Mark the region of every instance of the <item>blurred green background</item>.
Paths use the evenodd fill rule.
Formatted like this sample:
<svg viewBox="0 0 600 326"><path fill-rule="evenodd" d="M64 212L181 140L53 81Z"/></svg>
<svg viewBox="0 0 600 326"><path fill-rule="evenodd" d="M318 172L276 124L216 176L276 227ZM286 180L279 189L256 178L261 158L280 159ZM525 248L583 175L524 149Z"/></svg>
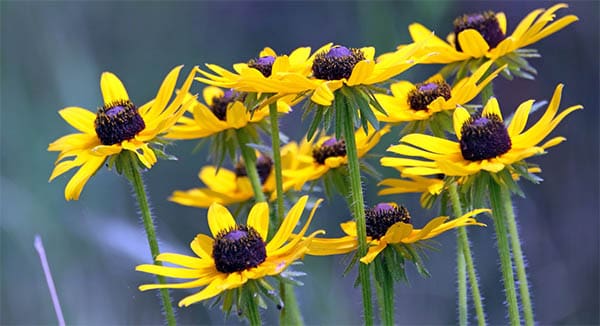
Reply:
<svg viewBox="0 0 600 326"><path fill-rule="evenodd" d="M158 292L138 292L137 285L153 281L150 276L133 271L135 266L149 261L150 256L131 192L125 179L103 168L87 185L79 202L64 202L63 188L72 173L47 183L57 153L46 152L47 144L72 130L56 112L66 106L75 105L93 109L100 105L99 78L102 71L114 71L124 82L131 97L141 103L151 98L166 73L174 66L214 63L227 67L254 57L266 45L283 54L302 45L315 49L328 41L355 47L374 45L380 53L390 51L398 44L408 42L407 25L418 20L444 37L450 30L454 16L488 9L507 12L509 31L532 9L552 6L552 2L464 2L460 1L410 2L161 2L141 1L121 2L1 1L1 119L0 324L56 324L56 320L40 264L32 243L36 233L43 237L67 323L86 325L132 324L160 324L162 320ZM549 99L557 83L566 83L562 107L580 103L586 108L571 115L552 134L565 136L569 141L532 160L542 166L544 182L540 185L523 184L528 198L515 200L539 324L599 324L599 236L598 31L598 1L571 2L569 9L559 11L559 15L577 14L580 21L534 45L544 57L530 61L539 70L537 81L497 79L494 86L505 115L526 99ZM186 189L200 185L195 175L206 162L204 152L191 154L195 141L180 142L170 150L181 160L160 162L144 176L152 197L163 251L190 253L188 244L198 232L207 232L206 211L177 205L165 200L174 189ZM399 324L456 324L455 238L451 233L438 238L439 250L429 253L426 263L432 275L429 279L420 278L412 266L407 267L411 283L396 286L396 319ZM355 324L361 321L360 291L351 287L355 274L341 277L347 258L307 257L303 268L308 274L299 293L301 307L307 324ZM493 228L469 229L490 324L505 324L506 313ZM338 223L350 218L340 196L320 207L312 227L327 228L329 235L339 235ZM237 323L237 318L224 319L220 311L198 304L176 311L180 324ZM380 200L403 202L410 209L416 223L438 215L419 209L417 195L376 198L376 181L366 179L369 206ZM282 119L282 129L295 140L307 130L298 124L301 112L297 111ZM403 76L418 81L435 72L435 67L418 67ZM382 140L377 153L398 140L396 133ZM276 323L274 305L263 316L266 323ZM172 292L175 303L189 292L181 290Z"/></svg>

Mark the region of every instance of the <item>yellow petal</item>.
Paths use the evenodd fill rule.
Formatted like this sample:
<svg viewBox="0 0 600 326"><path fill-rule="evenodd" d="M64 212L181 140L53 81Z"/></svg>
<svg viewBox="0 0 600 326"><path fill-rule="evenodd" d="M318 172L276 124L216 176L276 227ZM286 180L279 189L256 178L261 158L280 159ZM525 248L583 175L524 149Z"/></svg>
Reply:
<svg viewBox="0 0 600 326"><path fill-rule="evenodd" d="M411 234L413 227L411 224L399 222L389 227L384 236L387 243L400 243L405 238Z"/></svg>
<svg viewBox="0 0 600 326"><path fill-rule="evenodd" d="M208 106L212 105L214 98L219 98L223 96L225 92L221 89L217 87L212 86L208 86L203 89L203 97L204 101Z"/></svg>
<svg viewBox="0 0 600 326"><path fill-rule="evenodd" d="M103 95L104 103L107 104L112 103L118 101L126 101L130 99L125 88L123 84L115 74L108 72L104 72L101 76L101 90Z"/></svg>
<svg viewBox="0 0 600 326"><path fill-rule="evenodd" d="M213 236L215 237L222 231L226 231L231 229L235 227L236 223L233 217L227 208L217 203L213 203L209 208L208 213L208 221L209 227Z"/></svg>
<svg viewBox="0 0 600 326"><path fill-rule="evenodd" d="M278 230L271 240L266 246L267 252L273 252L282 246L290 237L301 216L305 206L308 200L308 196L304 195L298 201L289 211L284 220L280 226Z"/></svg>
<svg viewBox="0 0 600 326"><path fill-rule="evenodd" d="M105 157L89 156L84 164L80 168L73 176L67 184L65 188L65 198L67 201L74 200L78 200L82 190L85 185L91 176L95 174L97 170L101 167L105 160Z"/></svg>
<svg viewBox="0 0 600 326"><path fill-rule="evenodd" d="M458 35L458 41L463 51L464 52L475 58L480 58L484 56L489 48L489 46L485 40L479 32L473 29L462 30Z"/></svg>
<svg viewBox="0 0 600 326"><path fill-rule="evenodd" d="M184 255L172 253L163 253L156 256L156 261L166 262L182 266L188 268L196 269L206 267L206 262L201 259Z"/></svg>
<svg viewBox="0 0 600 326"><path fill-rule="evenodd" d="M352 73L347 82L347 85L350 86L358 85L364 83L367 78L372 74L375 67L375 62L368 60L364 60L357 63L353 69Z"/></svg>
<svg viewBox="0 0 600 326"><path fill-rule="evenodd" d="M451 154L460 152L460 148L458 143L456 142L433 136L422 134L410 134L403 137L400 141L423 149L433 153L444 154Z"/></svg>
<svg viewBox="0 0 600 326"><path fill-rule="evenodd" d="M239 129L247 125L248 121L248 117L246 112L247 110L241 102L235 102L227 109L226 116L227 124L236 129Z"/></svg>
<svg viewBox="0 0 600 326"><path fill-rule="evenodd" d="M387 243L385 241L381 241L375 246L369 247L367 254L359 260L363 263L367 264L371 263L377 256L377 255L387 247Z"/></svg>
<svg viewBox="0 0 600 326"><path fill-rule="evenodd" d="M483 110L482 115L482 116L489 115L495 115L499 117L502 122L502 113L501 113L497 99L493 97L488 100L488 101Z"/></svg>
<svg viewBox="0 0 600 326"><path fill-rule="evenodd" d="M94 123L96 116L95 114L85 109L78 107L67 107L59 111L60 116L68 123L76 129L84 133L96 135Z"/></svg>
<svg viewBox="0 0 600 326"><path fill-rule="evenodd" d="M261 238L265 241L267 240L269 224L269 205L265 202L261 202L254 205L249 213L247 221L247 225L253 228L260 234Z"/></svg>
<svg viewBox="0 0 600 326"><path fill-rule="evenodd" d="M506 27L507 25L505 13L501 12L499 12L495 14L497 20L499 24L500 29L504 35L505 33L506 35Z"/></svg>
<svg viewBox="0 0 600 326"><path fill-rule="evenodd" d="M528 100L530 101L523 102L517 109L514 114L510 124L507 128L508 133L511 138L521 133L526 125L531 108L535 100Z"/></svg>
<svg viewBox="0 0 600 326"><path fill-rule="evenodd" d="M173 267L162 266L151 264L145 264L136 266L136 271L139 271L168 277L179 278L184 278L189 279L196 278L200 277L201 273L198 269L192 269Z"/></svg>
<svg viewBox="0 0 600 326"><path fill-rule="evenodd" d="M356 222L352 221L348 221L348 222L341 223L340 226L342 228L343 232L350 236L356 237L357 235Z"/></svg>
<svg viewBox="0 0 600 326"><path fill-rule="evenodd" d="M192 251L199 257L205 259L212 259L212 252L214 240L206 235L202 234L198 234L190 244Z"/></svg>
<svg viewBox="0 0 600 326"><path fill-rule="evenodd" d="M311 241L307 252L309 255L320 256L324 256L341 254L345 254L353 251L357 249L358 243L356 237L352 236L345 236L347 237L336 238L338 239L320 238L316 238Z"/></svg>
<svg viewBox="0 0 600 326"><path fill-rule="evenodd" d="M460 140L462 136L462 132L461 131L464 124L466 122L470 119L470 115L467 110L461 107L457 107L459 108L456 108L453 114L453 124L454 130L456 137Z"/></svg>
<svg viewBox="0 0 600 326"><path fill-rule="evenodd" d="M176 85L177 79L181 70L184 67L181 65L176 67L169 72L163 81L159 89L155 98L155 101L148 113L153 117L156 117L164 110L172 96Z"/></svg>

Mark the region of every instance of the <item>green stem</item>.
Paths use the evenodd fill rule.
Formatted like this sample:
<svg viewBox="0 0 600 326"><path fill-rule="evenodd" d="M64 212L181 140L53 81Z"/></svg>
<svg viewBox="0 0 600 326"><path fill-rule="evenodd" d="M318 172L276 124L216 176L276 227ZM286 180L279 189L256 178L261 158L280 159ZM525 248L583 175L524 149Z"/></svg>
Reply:
<svg viewBox="0 0 600 326"><path fill-rule="evenodd" d="M500 191L501 201L503 204L502 216L497 217L502 218L508 223L508 230L516 269L516 273L519 284L520 295L524 317L525 323L528 326L534 325L534 317L531 300L524 260L524 256L522 250L516 222L516 218L512 203L510 192L506 187L500 187Z"/></svg>
<svg viewBox="0 0 600 326"><path fill-rule="evenodd" d="M459 323L460 326L466 326L468 323L468 312L467 289L467 276L465 259L462 240L459 233L457 233L457 267L458 297L458 301Z"/></svg>
<svg viewBox="0 0 600 326"><path fill-rule="evenodd" d="M394 325L394 295L396 294L394 291L394 280L392 277L392 273L388 270L386 258L373 262L375 264L375 273L380 274L375 278L380 280L381 284L377 284L376 288L379 293L378 297L382 308L381 311L381 319L384 325ZM391 268L397 267L395 266Z"/></svg>
<svg viewBox="0 0 600 326"><path fill-rule="evenodd" d="M154 225L149 206L148 199L140 172L138 169L137 158L135 154L128 151L128 156L126 159L125 170L125 174L128 178L135 192L147 237L153 261L155 265L162 266L161 262L154 260L160 253ZM176 325L173 309L168 289L161 289L160 292L168 326ZM159 284L165 284L165 277L157 275L156 277Z"/></svg>
<svg viewBox="0 0 600 326"><path fill-rule="evenodd" d="M478 322L478 325L486 325L485 315L477 277L466 229L463 227L457 229L458 240L459 256L462 254L467 272L468 272L471 288L472 297L475 307L476 314ZM462 216L463 212L458 192L456 183L452 183L449 187L449 192L455 218ZM463 274L459 275L459 280L466 277ZM460 292L460 282L459 284L459 294ZM458 271L464 274L464 271ZM465 293L466 291L466 283L465 285ZM465 324L468 322L465 319Z"/></svg>
<svg viewBox="0 0 600 326"><path fill-rule="evenodd" d="M274 166L277 198L276 199L278 226L282 223L284 216L283 189L282 164L281 159L279 129L278 119L277 102L269 104L270 121L271 125L271 135Z"/></svg>
<svg viewBox="0 0 600 326"><path fill-rule="evenodd" d="M251 326L258 326L262 325L261 317L260 314L256 298L255 299L254 293L257 293L256 286L249 282L242 290L243 299L244 301L246 310L245 313L249 321Z"/></svg>
<svg viewBox="0 0 600 326"><path fill-rule="evenodd" d="M492 180L489 187L490 189L490 200L493 212L495 230L497 238L498 249L500 257L504 284L506 293L509 313L509 317L511 325L520 325L520 319L518 307L513 273L513 269L505 221L506 211L506 205L503 192L502 187Z"/></svg>
<svg viewBox="0 0 600 326"><path fill-rule="evenodd" d="M354 135L353 116L353 109L345 96L338 97L343 100L344 104L337 107L337 109L345 108L344 119L341 119L343 124L342 129L346 146L351 195L351 209L356 221L358 244L358 256L361 257L365 256L367 252L367 245L366 224L363 193L357 147ZM369 267L367 264L359 263L359 279L361 284L365 323L368 326L373 325L373 316Z"/></svg>
<svg viewBox="0 0 600 326"><path fill-rule="evenodd" d="M257 202L265 202L266 200L265 196L262 190L262 185L260 181L256 166L256 156L254 150L250 147L246 145L251 141L243 128L237 130L236 134L238 142L244 162L246 170L247 175L250 180L253 191Z"/></svg>
<svg viewBox="0 0 600 326"><path fill-rule="evenodd" d="M294 291L294 287L290 284L287 284L280 280L280 291L281 297L284 303L284 307L281 309L280 320L280 325L304 325L304 321L300 312L296 296Z"/></svg>

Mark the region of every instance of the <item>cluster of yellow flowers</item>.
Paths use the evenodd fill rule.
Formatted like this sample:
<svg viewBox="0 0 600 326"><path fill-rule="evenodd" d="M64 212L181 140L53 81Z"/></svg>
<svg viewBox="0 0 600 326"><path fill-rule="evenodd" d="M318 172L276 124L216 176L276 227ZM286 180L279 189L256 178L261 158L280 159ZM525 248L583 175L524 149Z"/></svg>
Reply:
<svg viewBox="0 0 600 326"><path fill-rule="evenodd" d="M204 187L174 191L169 200L182 205L208 208L208 225L213 237L198 233L190 245L195 257L163 252L154 260L175 264L181 267L146 264L135 268L143 272L191 281L142 285L140 289L204 287L178 303L185 306L223 294L224 310L229 310L237 288L268 289L265 276L280 276L289 266L307 254L321 256L354 253L363 265L378 261L388 269L398 269L390 263L406 260L421 264L415 250L424 241L452 229L470 225L485 226L473 217L488 210L476 196L487 192L491 182L511 192L519 192L517 181L522 177L535 181L540 168L524 160L566 140L562 137L546 138L568 114L583 107L578 105L559 111L563 86L558 84L543 116L526 130L534 100L523 102L505 124L497 98L491 96L492 82L500 75L531 78L532 68L527 61L535 50L523 49L578 20L573 14L554 20L556 11L567 6L561 3L548 9L535 10L525 17L509 36L504 13L484 12L456 18L454 31L445 42L417 22L408 28L414 42L377 56L374 47L353 48L328 44L312 52L310 47L301 47L288 54L279 54L267 46L254 59L233 65L232 71L209 63L205 69L194 67L176 91L181 65L168 73L154 98L139 107L134 104L121 81L111 72L102 73L100 85L105 104L94 113L80 107L67 107L58 112L77 132L52 141L47 150L60 152L50 180L78 167L65 188L66 200L77 200L87 182L105 162L121 171L119 156L129 152L135 154L141 169L150 169L162 155L167 142L209 138L216 164L202 167L198 175ZM452 190L457 185L462 204L455 208L452 220L447 215L433 218L418 230L406 208L388 201L365 208L363 203L348 202L363 212L352 221L340 224L345 236L338 238L325 238L322 231L306 232L321 200L312 203L304 193L313 191L315 182L321 181L328 197L334 190L346 197L363 190L352 185L355 176L351 166L359 160L364 173L378 173L363 160L390 130L403 126L399 143L389 146L390 155L380 158L381 166L395 168L400 176L379 181L379 194L422 193L421 204L429 209L436 198L453 195ZM280 144L277 122L302 101L304 114L313 118L305 139ZM393 78L418 64L445 64L439 73L417 83ZM248 210L245 225L225 207L235 204ZM300 232L294 232L306 206L313 207ZM273 139L270 147L261 143L261 133L266 131ZM200 100L193 88L200 82L206 84ZM284 219L281 208L285 199L291 206ZM275 201L280 219L272 218ZM221 166L229 156L231 169ZM479 94L482 105L472 105ZM351 125L353 134L344 130Z"/></svg>

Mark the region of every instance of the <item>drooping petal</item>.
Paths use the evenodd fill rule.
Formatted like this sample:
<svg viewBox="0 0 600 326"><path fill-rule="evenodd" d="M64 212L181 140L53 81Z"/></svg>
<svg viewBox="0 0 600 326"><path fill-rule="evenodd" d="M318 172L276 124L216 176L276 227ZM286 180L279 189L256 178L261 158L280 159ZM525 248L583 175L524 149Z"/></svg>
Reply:
<svg viewBox="0 0 600 326"><path fill-rule="evenodd" d="M370 246L366 255L360 259L361 263L368 264L372 262L377 256L377 255L387 247L387 243L384 241L379 241L379 243L375 246Z"/></svg>
<svg viewBox="0 0 600 326"><path fill-rule="evenodd" d="M305 206L308 200L308 196L304 195L298 201L289 211L284 220L276 233L271 240L266 246L267 252L272 252L279 248L289 239L301 216Z"/></svg>
<svg viewBox="0 0 600 326"><path fill-rule="evenodd" d="M78 200L82 190L85 185L89 179L102 165L105 160L105 157L90 156L86 157L86 161L80 168L73 176L67 184L65 188L65 198L67 201L74 200Z"/></svg>

